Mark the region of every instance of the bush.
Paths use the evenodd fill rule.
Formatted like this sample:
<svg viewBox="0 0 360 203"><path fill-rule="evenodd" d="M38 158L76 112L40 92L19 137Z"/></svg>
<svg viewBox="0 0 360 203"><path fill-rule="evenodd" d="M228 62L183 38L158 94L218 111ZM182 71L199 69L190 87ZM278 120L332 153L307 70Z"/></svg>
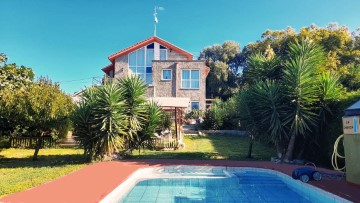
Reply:
<svg viewBox="0 0 360 203"><path fill-rule="evenodd" d="M225 102L222 101L218 99L216 100L215 101L209 110L205 112L205 116L204 121L201 127L204 129L218 130L222 130L227 129L225 130L234 129L239 129L239 115L236 109L237 109L237 104L235 99L231 98Z"/></svg>
<svg viewBox="0 0 360 203"><path fill-rule="evenodd" d="M312 153L308 156L309 160L318 162L326 166L330 166L330 162L333 151L333 146L337 138L343 133L342 122L342 118L344 115L344 110L354 103L360 99L360 90L351 92L345 94L341 96L340 100L335 102L330 105L333 114L327 125L326 131L324 135L319 137L319 143L317 144L316 151Z"/></svg>

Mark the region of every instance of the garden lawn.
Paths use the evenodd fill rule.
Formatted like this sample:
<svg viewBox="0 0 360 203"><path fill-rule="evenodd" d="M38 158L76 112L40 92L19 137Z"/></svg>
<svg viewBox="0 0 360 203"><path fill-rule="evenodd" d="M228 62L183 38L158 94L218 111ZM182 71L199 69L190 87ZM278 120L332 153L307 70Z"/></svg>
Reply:
<svg viewBox="0 0 360 203"><path fill-rule="evenodd" d="M79 149L41 149L38 157L39 161L32 161L32 156L35 150L27 149L17 149L12 148L0 150L0 197L17 192L37 186L46 182L53 180L77 170L85 166L83 155L83 150Z"/></svg>
<svg viewBox="0 0 360 203"><path fill-rule="evenodd" d="M204 136L185 136L184 141L186 146L184 150L168 151L163 151L141 150L140 155L138 151L133 152L132 158L139 159L207 159L216 159L239 160L250 160L246 157L248 152L249 142L249 138L245 137L222 135L206 135ZM253 160L270 160L271 156L277 155L276 154L275 150L271 147L265 144L258 142L254 142L253 149Z"/></svg>

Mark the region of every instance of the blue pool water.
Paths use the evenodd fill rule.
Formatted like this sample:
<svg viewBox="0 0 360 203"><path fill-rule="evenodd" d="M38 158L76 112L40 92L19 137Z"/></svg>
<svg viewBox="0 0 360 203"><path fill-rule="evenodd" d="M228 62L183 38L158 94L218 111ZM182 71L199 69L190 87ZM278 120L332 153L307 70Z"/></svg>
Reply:
<svg viewBox="0 0 360 203"><path fill-rule="evenodd" d="M321 200L308 199L292 189L279 178L277 176L270 174L265 174L254 172L247 172L245 173L237 173L234 177L210 178L162 178L150 179L138 182L126 196L119 201L124 203L131 202L161 202L167 203L173 202L177 203L188 202L200 203L201 202L226 202L298 202L320 202Z"/></svg>

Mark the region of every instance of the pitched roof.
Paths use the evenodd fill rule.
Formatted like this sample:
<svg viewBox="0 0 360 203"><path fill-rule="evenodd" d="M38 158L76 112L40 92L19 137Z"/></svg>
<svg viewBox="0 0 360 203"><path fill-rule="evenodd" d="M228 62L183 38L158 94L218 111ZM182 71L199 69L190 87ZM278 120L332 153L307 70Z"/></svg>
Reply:
<svg viewBox="0 0 360 203"><path fill-rule="evenodd" d="M103 72L104 72L108 75L110 75L110 71L113 70L114 72L114 66L115 65L111 64L109 65L108 65L103 68L102 67Z"/></svg>
<svg viewBox="0 0 360 203"><path fill-rule="evenodd" d="M170 43L158 37L154 36L139 42L131 46L120 51L109 56L108 58L114 65L114 60L119 57L123 55L127 54L138 49L151 43L156 42L164 46L180 53L184 55L188 60L192 60L193 57L192 54Z"/></svg>

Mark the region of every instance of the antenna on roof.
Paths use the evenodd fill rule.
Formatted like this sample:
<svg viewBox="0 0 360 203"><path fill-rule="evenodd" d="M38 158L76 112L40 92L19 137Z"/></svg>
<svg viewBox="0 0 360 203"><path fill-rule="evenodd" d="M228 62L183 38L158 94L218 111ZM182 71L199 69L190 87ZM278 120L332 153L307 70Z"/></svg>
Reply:
<svg viewBox="0 0 360 203"><path fill-rule="evenodd" d="M154 36L156 36L156 24L158 23L157 12L158 11L164 10L164 8L163 7L155 6L154 11L154 15L153 13L154 17Z"/></svg>

